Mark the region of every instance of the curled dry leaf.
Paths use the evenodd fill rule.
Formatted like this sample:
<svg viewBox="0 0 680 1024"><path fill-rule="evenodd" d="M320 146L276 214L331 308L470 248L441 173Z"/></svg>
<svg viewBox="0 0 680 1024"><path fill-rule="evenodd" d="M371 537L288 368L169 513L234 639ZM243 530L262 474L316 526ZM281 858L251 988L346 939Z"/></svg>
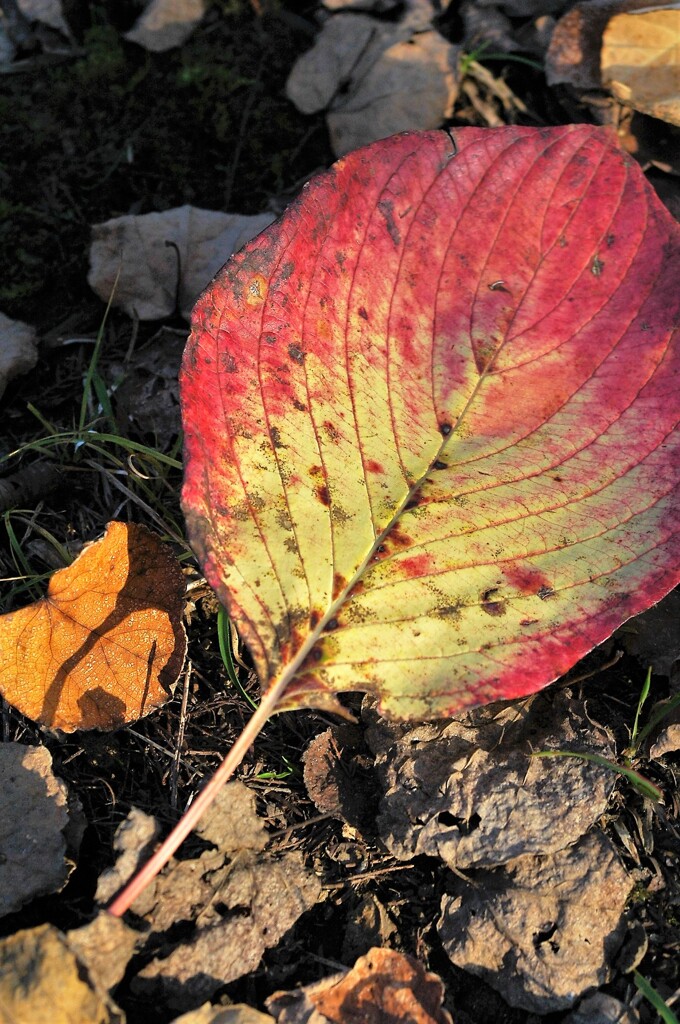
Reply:
<svg viewBox="0 0 680 1024"><path fill-rule="evenodd" d="M555 853L580 838L604 812L617 777L609 768L578 759L564 758L549 764L531 756L532 750L564 749L595 753L612 758L615 754L612 734L587 717L582 705L567 692L558 692L517 706L475 709L453 720L408 727L380 720L374 711L365 710L364 716L371 723L366 736L385 790L377 821L378 832L392 854L405 861L422 854L439 857L449 866L463 869L501 865L521 855Z"/></svg>
<svg viewBox="0 0 680 1024"><path fill-rule="evenodd" d="M178 311L187 317L198 295L229 256L275 219L271 214L246 216L201 209L186 205L159 213L115 218L93 227L88 282L99 297L107 303L113 294L113 302L131 316L145 320L162 319Z"/></svg>
<svg viewBox="0 0 680 1024"><path fill-rule="evenodd" d="M276 710L313 706L342 711L338 692L372 691L387 716L419 720L450 715L466 706L526 695L555 680L624 621L662 598L680 579L679 400L680 232L641 174L608 132L581 125L550 129L461 129L452 141L445 132L405 133L354 153L311 184L281 220L230 261L197 305L180 383L185 433L184 508L189 534L205 571L251 650L265 696L254 723Z"/></svg>
<svg viewBox="0 0 680 1024"><path fill-rule="evenodd" d="M458 49L429 27L434 11L427 5L426 12L412 3L406 17L396 24L383 23L367 15L338 14L325 24L313 47L296 62L286 85L287 94L300 110L307 113L326 108L329 131L334 152L339 155L376 140L407 129L437 127L451 113L457 94L457 71Z"/></svg>
<svg viewBox="0 0 680 1024"><path fill-rule="evenodd" d="M680 125L680 11L676 5L670 9L661 9L618 14L611 18L604 32L601 56L601 66L603 85L608 86L617 98L638 110L676 125Z"/></svg>
<svg viewBox="0 0 680 1024"><path fill-rule="evenodd" d="M301 1024L312 1020L317 1024L351 1024L370 1021L389 1021L394 1024L453 1024L450 1015L443 1007L444 990L440 977L428 971L415 959L395 951L382 948L374 948L358 959L351 970L330 977L292 992L278 992L266 1000L266 1006L276 1016L277 1024Z"/></svg>
<svg viewBox="0 0 680 1024"><path fill-rule="evenodd" d="M623 869L612 843L601 833L591 833L576 845L557 854L544 857L521 857L502 870L476 873L474 882L452 879L455 895L444 897L438 930L447 953L457 966L480 977L499 992L510 1005L543 1015L570 1008L588 989L607 983L627 929L623 914L625 902L634 882Z"/></svg>
<svg viewBox="0 0 680 1024"><path fill-rule="evenodd" d="M151 712L166 702L181 670L186 652L186 637L182 621L184 581L179 564L170 549L144 527L112 521L103 538L86 546L72 565L52 575L46 596L32 605L0 617L0 643L8 653L0 667L0 692L10 703L35 722L68 732L78 729L113 729Z"/></svg>
<svg viewBox="0 0 680 1024"><path fill-rule="evenodd" d="M33 327L20 321L14 321L0 312L0 399L9 381L33 368L37 361L37 342L36 333Z"/></svg>
<svg viewBox="0 0 680 1024"><path fill-rule="evenodd" d="M61 890L74 866L66 860L67 842L64 833L69 824L68 797L65 783L55 777L52 771L52 757L46 748L8 742L0 744L0 917L15 911L35 897Z"/></svg>

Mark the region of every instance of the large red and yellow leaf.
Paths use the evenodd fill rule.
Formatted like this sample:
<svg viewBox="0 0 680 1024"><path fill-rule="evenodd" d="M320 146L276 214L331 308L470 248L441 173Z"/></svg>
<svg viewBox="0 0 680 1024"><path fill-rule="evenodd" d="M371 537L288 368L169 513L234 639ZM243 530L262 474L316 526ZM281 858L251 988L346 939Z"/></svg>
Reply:
<svg viewBox="0 0 680 1024"><path fill-rule="evenodd" d="M285 215L229 262L197 305L181 378L187 469L183 498L190 536L207 574L250 648L263 688L277 695L277 708L336 707L339 691L372 690L387 715L416 718L446 715L466 705L531 693L559 676L627 619L661 598L680 579L678 419L680 384L677 332L680 314L678 229L641 174L608 133L585 125L544 130L511 128L456 131L457 153L446 132L405 133L351 154L309 185Z"/></svg>

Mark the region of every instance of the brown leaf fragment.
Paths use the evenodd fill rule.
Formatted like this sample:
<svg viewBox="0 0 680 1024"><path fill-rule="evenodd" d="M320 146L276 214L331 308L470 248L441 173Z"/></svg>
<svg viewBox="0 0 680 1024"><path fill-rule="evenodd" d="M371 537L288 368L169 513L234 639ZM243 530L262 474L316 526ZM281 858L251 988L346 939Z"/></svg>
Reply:
<svg viewBox="0 0 680 1024"><path fill-rule="evenodd" d="M74 865L66 860L67 841L64 834L69 822L67 789L65 783L55 777L52 771L52 756L45 747L29 747L18 743L8 742L0 744L0 917L13 912L35 897L60 890L66 882Z"/></svg>
<svg viewBox="0 0 680 1024"><path fill-rule="evenodd" d="M365 701L364 718L370 724L365 737L376 756L376 767L384 792L377 821L379 834L393 855L405 861L419 854L439 857L452 868L494 867L522 855L553 853L574 842L589 829L605 809L616 779L610 769L574 758L544 760L530 757L533 750L565 749L596 753L611 758L614 754L614 739L607 729L589 720L581 703L574 700L568 691L555 691L512 706L488 705L448 720L413 726L382 721Z"/></svg>
<svg viewBox="0 0 680 1024"><path fill-rule="evenodd" d="M610 89L616 98L642 112L676 125L680 125L680 10L676 8L641 11L618 14L611 18L604 32L601 59L602 83Z"/></svg>
<svg viewBox="0 0 680 1024"><path fill-rule="evenodd" d="M206 0L149 0L144 10L131 30L124 35L127 40L136 43L153 52L162 52L181 45L190 35L202 19L206 9Z"/></svg>
<svg viewBox="0 0 680 1024"><path fill-rule="evenodd" d="M134 991L161 997L173 1008L184 1009L209 998L219 987L240 977L257 967L266 949L276 945L302 914L316 903L320 892L318 880L305 869L302 855L291 852L282 859L265 858L260 864L246 861L225 876L218 874L220 886L211 894L223 910L207 915L219 921L199 928L191 940L177 945L165 958L157 957L139 973L133 983Z"/></svg>
<svg viewBox="0 0 680 1024"><path fill-rule="evenodd" d="M120 919L102 911L88 924L68 932L66 938L69 947L77 957L79 961L87 967L89 977L99 991L111 991L122 979L127 969L131 957L144 938L144 934L133 930Z"/></svg>
<svg viewBox="0 0 680 1024"><path fill-rule="evenodd" d="M639 1015L635 1009L622 1003L614 997L603 992L597 992L586 998L563 1020L563 1024L639 1024Z"/></svg>
<svg viewBox="0 0 680 1024"><path fill-rule="evenodd" d="M423 965L413 958L390 949L374 948L358 959L351 970L334 975L319 982L291 992L277 992L266 1001L267 1008L276 1016L277 1024L387 1024L452 1024L452 1018L443 1008L444 988L439 976L425 970Z"/></svg>
<svg viewBox="0 0 680 1024"><path fill-rule="evenodd" d="M373 830L377 811L375 778L372 769L372 761L362 749L362 732L357 726L347 723L332 726L317 736L310 742L303 756L303 776L308 795L320 812L330 814L361 831Z"/></svg>
<svg viewBox="0 0 680 1024"><path fill-rule="evenodd" d="M397 927L390 917L386 908L371 892L360 900L349 912L342 948L342 961L347 962L367 953L372 947L389 945L391 939L397 931Z"/></svg>
<svg viewBox="0 0 680 1024"><path fill-rule="evenodd" d="M305 868L301 854L270 855L262 852L267 839L263 821L256 816L254 795L242 782L234 782L224 787L197 830L203 839L215 845L196 858L172 861L167 869L133 904L134 913L143 916L155 933L162 933L183 920L197 925L185 942L169 941L160 954L137 975L132 986L146 996L162 996L174 1010L186 1010L208 999L219 987L255 969L267 948L274 947L300 916L314 905L320 893L319 881Z"/></svg>
<svg viewBox="0 0 680 1024"><path fill-rule="evenodd" d="M108 902L123 885L128 881L151 852L160 831L160 827L156 819L137 808L132 807L125 820L117 827L113 842L113 851L117 856L115 864L100 875L95 896L96 901L101 904Z"/></svg>
<svg viewBox="0 0 680 1024"><path fill-rule="evenodd" d="M180 312L187 318L197 297L230 255L272 222L273 214L247 216L202 209L186 205L166 211L136 216L126 215L93 226L88 284L105 303L113 296L113 302L131 316L144 320L160 319L174 314L178 303Z"/></svg>
<svg viewBox="0 0 680 1024"><path fill-rule="evenodd" d="M52 925L43 925L33 929L20 931L0 941L0 1020L9 1024L86 1024L124 1024L124 1015L106 993L98 991L89 981L85 970L69 947L66 937Z"/></svg>
<svg viewBox="0 0 680 1024"><path fill-rule="evenodd" d="M583 0L571 7L555 26L545 60L546 78L549 85L567 83L580 90L601 89L600 56L603 32L613 14L633 9L640 5L640 0Z"/></svg>
<svg viewBox="0 0 680 1024"><path fill-rule="evenodd" d="M171 550L146 528L133 524L110 522L103 538L86 546L74 562L51 577L45 597L26 607L0 617L0 643L8 653L0 666L0 693L32 721L68 732L78 729L113 729L147 714L167 701L183 665L187 641L182 622L184 579L180 566Z"/></svg>
<svg viewBox="0 0 680 1024"><path fill-rule="evenodd" d="M111 373L123 379L115 394L116 413L119 422L132 425L140 432L154 436L160 449L166 452L181 429L179 402L178 374L187 333L163 326L144 348L136 349L124 366L114 367Z"/></svg>
<svg viewBox="0 0 680 1024"><path fill-rule="evenodd" d="M455 965L480 977L499 992L511 1006L542 1014L568 1009L587 990L604 984L609 980L615 958L628 930L623 914L625 902L633 882L624 869L611 842L602 833L591 833L575 845L548 857L521 857L501 870L478 872L472 882L452 878L453 895L444 897L438 931L447 953Z"/></svg>
<svg viewBox="0 0 680 1024"><path fill-rule="evenodd" d="M669 753L673 753L680 749L680 707L675 707L663 718L649 748L649 758L658 759ZM652 709L652 715L661 710L663 703L661 702Z"/></svg>
<svg viewBox="0 0 680 1024"><path fill-rule="evenodd" d="M188 1012L174 1019L170 1024L274 1024L274 1018L267 1014L262 1013L244 1004L235 1004L223 1007L207 1003L197 1009Z"/></svg>
<svg viewBox="0 0 680 1024"><path fill-rule="evenodd" d="M13 320L0 312L0 399L9 381L33 368L37 361L37 341L35 328L23 322Z"/></svg>
<svg viewBox="0 0 680 1024"><path fill-rule="evenodd" d="M433 12L428 5L408 4L405 17L396 24L384 23L367 15L340 13L327 21L311 49L300 57L293 68L286 85L287 95L303 113L309 113L326 108L331 142L337 155L342 155L353 149L403 130L438 127L451 112L458 92L457 65L459 51L429 26Z"/></svg>

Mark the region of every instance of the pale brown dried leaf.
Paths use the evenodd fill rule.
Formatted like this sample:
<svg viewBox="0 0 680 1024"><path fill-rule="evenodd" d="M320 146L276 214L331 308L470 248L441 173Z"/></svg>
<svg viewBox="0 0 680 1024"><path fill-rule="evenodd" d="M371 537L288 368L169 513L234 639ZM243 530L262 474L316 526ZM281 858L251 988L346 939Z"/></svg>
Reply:
<svg viewBox="0 0 680 1024"><path fill-rule="evenodd" d="M149 0L144 10L131 30L124 35L127 40L136 43L153 52L162 52L181 45L191 34L202 19L206 10L206 0Z"/></svg>
<svg viewBox="0 0 680 1024"><path fill-rule="evenodd" d="M34 367L37 361L37 341L35 329L30 325L20 321L12 320L0 312L0 399L4 393L7 383L16 377L27 372Z"/></svg>
<svg viewBox="0 0 680 1024"><path fill-rule="evenodd" d="M51 755L45 747L29 747L18 743L9 742L0 744L0 917L13 912L37 896L61 890L74 867L65 857L67 844L64 832L69 822L67 789L65 783L53 776Z"/></svg>
<svg viewBox="0 0 680 1024"><path fill-rule="evenodd" d="M610 731L589 719L581 702L560 691L519 704L479 708L449 720L410 726L383 721L366 703L364 715L368 722L367 741L374 753L384 792L377 823L379 833L393 855L405 861L419 854L441 857L451 868L490 867L503 864L521 855L553 853L578 840L604 811L617 776L609 769L589 762L570 758L545 760L531 757L532 752L544 749L577 750L613 757L614 743Z"/></svg>
<svg viewBox="0 0 680 1024"><path fill-rule="evenodd" d="M543 1015L570 1008L584 992L609 981L615 957L624 939L627 925L622 915L633 881L623 868L612 844L602 833L591 833L577 844L552 856L520 858L502 870L478 872L469 884L458 877L452 880L453 895L444 897L438 931L447 954L457 966L480 977L497 990L510 1005Z"/></svg>

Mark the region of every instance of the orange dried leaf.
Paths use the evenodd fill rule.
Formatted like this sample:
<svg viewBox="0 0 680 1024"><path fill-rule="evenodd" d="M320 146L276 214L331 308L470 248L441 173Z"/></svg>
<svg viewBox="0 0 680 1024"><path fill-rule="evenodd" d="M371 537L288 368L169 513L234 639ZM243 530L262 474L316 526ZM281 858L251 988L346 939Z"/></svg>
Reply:
<svg viewBox="0 0 680 1024"><path fill-rule="evenodd" d="M111 521L102 539L87 545L72 565L53 574L45 598L27 607L0 617L0 645L4 653L0 667L0 693L17 709L38 723L68 732L78 729L113 729L143 716L165 703L184 663L186 638L181 619L184 584L180 566L170 549L144 527Z"/></svg>

